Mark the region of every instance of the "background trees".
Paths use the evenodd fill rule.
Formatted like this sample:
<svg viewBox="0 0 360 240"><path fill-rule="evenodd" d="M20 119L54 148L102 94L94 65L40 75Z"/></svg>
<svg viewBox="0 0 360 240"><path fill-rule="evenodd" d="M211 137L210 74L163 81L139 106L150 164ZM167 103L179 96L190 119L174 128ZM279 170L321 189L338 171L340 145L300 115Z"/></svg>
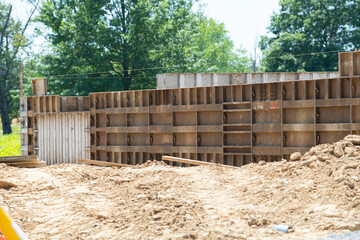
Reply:
<svg viewBox="0 0 360 240"><path fill-rule="evenodd" d="M49 80L49 88L55 93L60 93L66 95L83 95L93 91L120 90L154 88L156 74L164 72L238 72L247 70L250 62L243 50L235 50L234 45L223 25L205 17L201 12L193 12L194 0L90 0L86 1L60 0L48 0L43 3L39 20L52 31L48 36L53 51L44 58L45 70L43 75L62 75L66 73L69 76L55 76ZM71 73L82 74L70 76ZM85 74L90 72L98 74Z"/></svg>
<svg viewBox="0 0 360 240"><path fill-rule="evenodd" d="M156 84L156 74L166 72L251 72L251 60L244 49L236 49L223 24L205 16L201 10L194 12L194 4L197 0L43 0L37 20L45 29L43 35L47 38L49 46L45 54L37 54L26 61L28 65L24 65L25 79L36 76L47 77L50 94L73 95L86 95L90 92L103 91L154 88ZM350 50L360 47L360 5L358 0L280 0L280 12L272 16L269 36L263 36L259 44L264 56L260 69L267 71L337 71L337 51ZM4 133L9 132L9 112L16 108L17 101L13 101L14 93L14 81L17 85L16 69L19 58L18 52L28 43L24 33L28 23L21 23L11 18L11 6L0 4L0 108L3 120Z"/></svg>
<svg viewBox="0 0 360 240"><path fill-rule="evenodd" d="M34 3L34 8L31 12L30 15L24 25L19 21L12 18L12 5L5 4L0 1L0 109L2 124L3 134L7 134L11 133L11 121L9 116L11 111L13 109L13 105L18 106L17 102L12 101L12 93L18 84L18 82L15 77L17 74L17 68L19 60L19 50L25 46L27 42L25 35L25 32L34 13L38 3Z"/></svg>
<svg viewBox="0 0 360 240"><path fill-rule="evenodd" d="M263 63L266 71L282 72L289 71L337 71L337 51L341 51L348 50L360 47L360 21L358 17L360 13L360 8L359 1L355 0L280 0L280 9L279 13L272 16L269 30L273 37L263 36L260 43L260 47L264 54L264 59ZM324 52L320 54L317 52Z"/></svg>

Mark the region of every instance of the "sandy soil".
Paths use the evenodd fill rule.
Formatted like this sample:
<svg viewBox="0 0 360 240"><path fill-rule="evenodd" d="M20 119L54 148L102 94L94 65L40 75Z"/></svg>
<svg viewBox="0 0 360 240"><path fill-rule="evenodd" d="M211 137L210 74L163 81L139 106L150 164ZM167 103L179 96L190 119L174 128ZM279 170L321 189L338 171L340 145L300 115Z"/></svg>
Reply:
<svg viewBox="0 0 360 240"><path fill-rule="evenodd" d="M0 165L0 180L9 181L19 186L8 190L0 189L0 204L17 222L30 239L315 239L326 236L331 233L360 230L360 147L353 144L360 144L360 137L353 136L337 143L317 146L304 155L294 154L291 161L251 164L238 169L231 169L219 167L197 167L183 168L171 167L158 162L150 163L132 168L117 169L82 165L58 165L36 169L21 169ZM291 225L295 232L286 234L272 229L275 224Z"/></svg>

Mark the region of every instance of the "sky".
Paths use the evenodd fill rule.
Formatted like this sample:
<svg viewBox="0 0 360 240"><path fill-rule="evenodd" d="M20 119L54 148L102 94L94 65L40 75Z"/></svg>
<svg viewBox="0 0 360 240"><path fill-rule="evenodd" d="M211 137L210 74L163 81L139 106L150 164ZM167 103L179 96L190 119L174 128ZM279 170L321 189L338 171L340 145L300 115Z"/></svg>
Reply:
<svg viewBox="0 0 360 240"><path fill-rule="evenodd" d="M254 51L254 45L256 38L260 39L260 35L267 35L267 28L270 24L270 18L273 12L278 12L279 8L279 0L200 0L202 4L206 4L205 13L208 17L215 19L219 23L224 23L226 28L229 32L230 36L234 42L236 48L242 47L252 54ZM14 8L14 14L19 18L25 18L28 16L31 6L24 1L18 0L5 0L5 2L12 3Z"/></svg>
<svg viewBox="0 0 360 240"><path fill-rule="evenodd" d="M278 12L279 8L279 0L200 0L207 5L205 11L207 16L225 24L226 29L229 31L229 34L235 44L236 48L242 47L246 49L251 53L254 51L254 43L257 36L260 41L260 35L267 35L267 28L270 24L270 18L273 12Z"/></svg>

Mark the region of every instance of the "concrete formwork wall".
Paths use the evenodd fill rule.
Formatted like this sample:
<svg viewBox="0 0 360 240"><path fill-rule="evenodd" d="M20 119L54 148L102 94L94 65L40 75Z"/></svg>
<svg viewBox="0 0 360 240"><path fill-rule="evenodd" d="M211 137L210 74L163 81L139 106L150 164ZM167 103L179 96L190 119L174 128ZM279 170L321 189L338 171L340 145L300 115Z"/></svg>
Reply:
<svg viewBox="0 0 360 240"><path fill-rule="evenodd" d="M38 144L37 146L39 159L43 160L49 165L63 163L76 163L78 159L86 159L90 158L90 149L89 122L88 124L89 116L89 112L78 112L72 113L66 112L68 113L42 114L38 115L38 125L39 127L37 132Z"/></svg>
<svg viewBox="0 0 360 240"><path fill-rule="evenodd" d="M260 83L279 82L287 81L306 80L310 80L330 78L338 78L338 72L307 72L299 73L293 72L295 73L208 73L186 74L169 74L171 73L159 74L157 76L157 89L169 89L198 87L221 86L229 85L250 84Z"/></svg>
<svg viewBox="0 0 360 240"><path fill-rule="evenodd" d="M272 81L247 84L201 87L98 93L93 93L88 97L62 98L58 96L48 96L21 98L22 138L22 154L38 154L47 160L49 164L72 161L82 155L88 144L90 145L90 158L96 160L130 164L142 163L150 159L161 159L162 154L224 164L239 166L252 162L280 160L294 152L304 152L314 145L337 141L349 134L360 134L360 51L339 54L339 77L327 75L317 79L307 80L305 75L295 75L305 79L297 79L294 74L292 81ZM68 145L79 144L72 148L61 147L64 141ZM68 112L83 111L82 115L70 115ZM192 81L190 77L182 79L184 84ZM86 130L90 126L90 133L81 134L82 129ZM46 144L51 145L50 150L46 150ZM217 84L223 83L217 77Z"/></svg>
<svg viewBox="0 0 360 240"><path fill-rule="evenodd" d="M301 75L294 75L292 81L272 81L260 83L190 88L99 93L90 94L91 159L130 164L142 163L148 159L160 159L162 155L169 155L238 166L253 162L278 160L298 151L303 153L314 145L338 141L348 134L360 134L360 52L340 54L339 68L341 73L335 77L328 75L310 81ZM181 78L185 85L192 84L195 75L185 75ZM217 78L217 84L223 84Z"/></svg>
<svg viewBox="0 0 360 240"><path fill-rule="evenodd" d="M89 122L89 97L62 97L56 95L52 96L41 96L25 97L21 98L21 155L38 155L40 160L46 161L47 164L64 163L74 163L80 158L90 158L89 147L90 143Z"/></svg>
<svg viewBox="0 0 360 240"><path fill-rule="evenodd" d="M298 151L303 153L318 144L338 141L348 134L360 132L360 90L360 76L350 76L333 79L326 79L226 86L179 89L99 93L90 94L91 159L130 164L142 163L148 159L160 159L161 155L169 155L238 166L253 162L278 160Z"/></svg>

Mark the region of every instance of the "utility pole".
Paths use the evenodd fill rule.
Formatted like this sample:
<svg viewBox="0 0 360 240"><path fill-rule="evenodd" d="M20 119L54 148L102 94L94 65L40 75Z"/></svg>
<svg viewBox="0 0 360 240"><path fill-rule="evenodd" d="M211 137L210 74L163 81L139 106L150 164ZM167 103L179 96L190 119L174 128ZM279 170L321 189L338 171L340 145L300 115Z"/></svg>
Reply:
<svg viewBox="0 0 360 240"><path fill-rule="evenodd" d="M257 65L256 67L257 61L257 55L258 39L258 35L257 33L254 43L254 52L253 67L253 72L256 73L257 71Z"/></svg>
<svg viewBox="0 0 360 240"><path fill-rule="evenodd" d="M19 72L20 80L19 78L20 84L20 97L23 97L23 75L22 66L22 62L20 62L19 65Z"/></svg>

